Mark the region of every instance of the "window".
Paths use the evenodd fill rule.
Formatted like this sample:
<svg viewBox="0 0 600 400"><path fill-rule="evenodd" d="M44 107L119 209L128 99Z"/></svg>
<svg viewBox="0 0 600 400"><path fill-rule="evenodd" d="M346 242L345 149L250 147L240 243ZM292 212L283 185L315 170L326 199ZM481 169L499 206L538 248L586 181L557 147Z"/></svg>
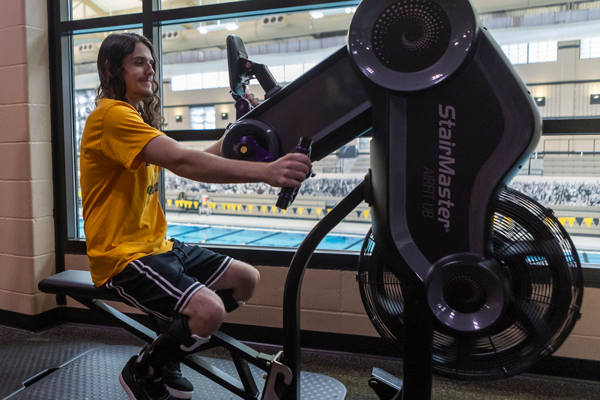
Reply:
<svg viewBox="0 0 600 400"><path fill-rule="evenodd" d="M535 63L552 62L557 61L558 53L558 42L540 42L536 43L529 43L529 63Z"/></svg>
<svg viewBox="0 0 600 400"><path fill-rule="evenodd" d="M202 88L202 79L201 74L194 74L192 75L185 75L175 76L171 78L171 87L172 91L178 91L189 90L188 87L192 88L194 89L198 89ZM188 80L190 81L190 85L188 86Z"/></svg>
<svg viewBox="0 0 600 400"><path fill-rule="evenodd" d="M516 44L504 45L501 47L513 65L514 64L524 64L528 62L528 43L522 43L520 44Z"/></svg>
<svg viewBox="0 0 600 400"><path fill-rule="evenodd" d="M170 40L162 33L164 114L169 129L212 130L224 129L235 120L236 112L233 99L230 94L227 55L224 46L227 36L233 32L242 38L251 61L266 65L277 82L284 86L297 79L323 59L346 44L345 32L353 15L344 8L324 10L319 20L331 20L328 24L310 28L316 15L310 12L288 13L231 19L221 19L190 25L169 25L168 31L183 32L184 41ZM335 153L314 164L318 175L306 182L290 209L284 212L275 207L279 190L262 183L231 185L208 184L184 179L167 172L165 176L165 211L170 225L186 224L189 228L180 238L188 241L249 246L297 247L315 224L362 180L368 168L368 155L355 166L356 157L342 159ZM369 227L370 215L365 204L349 217L344 235L328 240L326 248L358 251ZM265 98L259 83L251 80L249 90L260 99ZM186 147L198 148L195 142L185 142ZM299 31L298 26L308 31L318 30L309 34ZM294 24L295 28L291 30L286 29L287 24ZM348 176L339 176L346 171ZM210 142L200 142L207 146Z"/></svg>
<svg viewBox="0 0 600 400"><path fill-rule="evenodd" d="M217 72L211 72L196 74L182 75L171 77L171 90L174 91L197 90L215 88L225 88L229 87L229 78L226 71L221 71Z"/></svg>
<svg viewBox="0 0 600 400"><path fill-rule="evenodd" d="M142 13L142 4L141 0L70 0L70 19L77 20L124 15L138 13ZM160 0L160 9L165 10L190 7L211 5L231 2L244 1L248 0Z"/></svg>
<svg viewBox="0 0 600 400"><path fill-rule="evenodd" d="M115 16L128 14L139 13L142 11L141 1L137 0L71 0L71 20L78 20L111 16Z"/></svg>
<svg viewBox="0 0 600 400"><path fill-rule="evenodd" d="M501 46L502 49L510 60L512 64L521 64L532 63L553 62L558 60L558 42L536 42L534 43L525 43L505 45Z"/></svg>
<svg viewBox="0 0 600 400"><path fill-rule="evenodd" d="M233 2L244 1L249 1L247 0L184 0L186 1L178 0L161 0L161 9L165 10L170 9L183 8L187 7L202 6L217 4Z"/></svg>
<svg viewBox="0 0 600 400"><path fill-rule="evenodd" d="M580 59L600 58L600 37L596 37L594 38L586 38L581 40L580 45Z"/></svg>
<svg viewBox="0 0 600 400"><path fill-rule="evenodd" d="M215 125L216 119L215 114L215 110L214 106L210 107L194 107L190 108L190 119L191 129L215 129Z"/></svg>
<svg viewBox="0 0 600 400"><path fill-rule="evenodd" d="M171 79L171 90L176 91L195 90L217 88L229 88L229 80L228 71L224 71L210 72L195 74L173 76ZM291 82L298 78L313 67L317 63L306 63L304 64L278 65L271 67L269 65L269 70L277 82L281 84ZM226 67L226 65L221 65L221 67Z"/></svg>
<svg viewBox="0 0 600 400"><path fill-rule="evenodd" d="M66 179L66 244L73 250L84 238L80 196L78 150L87 117L95 106L96 90L99 84L96 65L97 53L104 38L112 32L123 32L123 17L131 14L132 23L127 30L153 37L155 43L161 40L158 74L161 83L163 114L168 125L165 131L173 130L195 137L194 141L182 143L191 149L202 150L211 145L235 119L234 101L229 92L229 77L224 46L227 35L235 32L244 39L251 60L267 65L280 85L286 85L299 77L333 52L346 44L346 33L354 8L329 9L320 11L285 12L281 7L275 13L257 8L251 17L240 18L234 4L223 8L215 1L160 1L162 9L172 9L171 14L187 20L185 24L163 20L156 26L144 26L139 15L153 10L142 10L141 2L104 0L74 1L52 2L58 7L68 4L71 20L87 20L78 23L77 28L85 34L73 34L67 24L60 25L63 30L57 46L63 56L57 61L61 80L65 148L71 147L74 153L67 151L63 168ZM281 211L275 207L278 190L265 184L227 185L204 184L183 179L166 171L163 184L163 205L169 225L168 236L174 236L190 242L202 242L213 245L296 248L314 225L363 179L368 164L353 167L353 159L332 154L314 165L319 176L306 184L289 211ZM367 204L362 204L350 217L346 227L326 238L319 249L358 252L371 222ZM189 18L191 8L198 5L213 5L220 10L230 11L239 18L228 18L220 11L219 19L209 20L204 17L196 22ZM258 82L251 82L251 89L260 98L264 97ZM111 17L117 17L121 28L106 26ZM315 28L312 20L316 18L322 24ZM345 171L352 176L343 178L338 175ZM70 65L62 65L63 60L72 60ZM290 23L296 27L292 30L285 30ZM176 9L187 7L178 14Z"/></svg>
<svg viewBox="0 0 600 400"><path fill-rule="evenodd" d="M71 36L73 52L73 69L74 73L72 98L65 99L73 109L72 126L72 139L74 155L74 161L71 166L72 173L75 178L75 187L73 191L73 196L76 200L73 207L74 214L71 232L72 239L80 239L84 238L81 204L81 190L79 178L79 148L82 136L88 116L95 107L96 92L99 82L96 63L97 55L101 42L111 33L127 32L127 30L110 31ZM141 29L133 30L128 32L142 33Z"/></svg>
<svg viewBox="0 0 600 400"><path fill-rule="evenodd" d="M370 148L371 138L359 138L358 147L359 152L369 153L370 152Z"/></svg>
<svg viewBox="0 0 600 400"><path fill-rule="evenodd" d="M266 65L277 82L284 86L295 80L339 48L346 45L346 30L354 13L350 8L335 8L324 11L319 21L325 23L315 28L313 15L309 12L291 13L230 19L220 19L193 24L171 25L163 30L161 36L162 43L163 103L167 130L193 129L190 112L191 107L214 106L217 117L213 128L203 129L225 129L236 117L234 102L229 92L229 77L225 45L227 36L233 32L243 38L250 60ZM250 90L260 99L265 98L259 83L253 79L250 83ZM171 32L179 32L186 40L174 40L166 38L164 33L167 29ZM235 31L228 31L228 27L237 27ZM299 28L313 33L306 35ZM294 28L287 29L288 24Z"/></svg>
<svg viewBox="0 0 600 400"><path fill-rule="evenodd" d="M158 74L162 92L163 115L168 125L164 131L190 148L202 150L214 143L237 117L230 91L224 42L228 34L234 33L243 38L250 58L254 61L267 65L278 83L284 86L301 76L330 54L346 44L346 31L358 0L350 6L347 0L331 0L321 7L313 2L291 0L275 6L275 2L240 0L164 0L153 2L135 0L50 0L48 4L50 15L64 15L64 20L53 21L51 40L56 57L52 66L54 117L57 142L54 165L61 176L57 181L57 217L60 241L66 251L83 252L83 225L79 206L78 147L89 109L93 109L98 80L95 62L101 42L111 32L133 31L151 37L161 50ZM269 245L266 238L276 231L283 233L275 246L292 248L300 243L304 235L363 178L369 166L369 138L364 137L348 143L349 152L332 154L315 163L316 178L309 180L291 209L284 213L275 208L277 190L264 185L201 185L166 173L161 193L168 221L181 235L190 234L185 240L250 247ZM522 76L534 96L546 98L546 106L540 110L544 118L560 117L597 118L599 111L591 96L600 93L600 70L592 61L586 61L585 76L577 76L584 70L576 67L572 75L564 78L558 65L528 66ZM577 142L575 147L559 152L539 150L538 158L532 159L522 180L548 179L559 176L569 179L587 174L589 158L598 158L599 138L594 136L592 151L588 142ZM512 35L523 42L501 46L513 64L550 63L557 60L558 44L542 37ZM323 248L358 251L371 220L368 207L363 204L356 209ZM600 58L600 38L581 39L580 59ZM251 82L251 90L262 100L263 94L257 82ZM202 226L216 234L208 238L201 237ZM566 218L574 216L569 208L574 205L563 204ZM593 175L585 175L586 179L597 179L598 167L595 163ZM588 196L590 204L597 205L597 192ZM561 161L570 158L573 165L567 169ZM157 5L157 9L143 9L143 5ZM571 83L557 82L555 75ZM243 233L251 229L254 236ZM61 12L51 12L62 6Z"/></svg>
<svg viewBox="0 0 600 400"><path fill-rule="evenodd" d="M79 151L79 146L87 118L89 114L93 109L95 105L95 99L96 95L94 89L82 89L80 90L75 90L75 113L76 117L75 124L75 130L77 146L77 154Z"/></svg>
<svg viewBox="0 0 600 400"><path fill-rule="evenodd" d="M304 68L303 64L290 64L292 65L288 65L284 66L284 80L285 82L289 82L293 81L299 77L304 73Z"/></svg>

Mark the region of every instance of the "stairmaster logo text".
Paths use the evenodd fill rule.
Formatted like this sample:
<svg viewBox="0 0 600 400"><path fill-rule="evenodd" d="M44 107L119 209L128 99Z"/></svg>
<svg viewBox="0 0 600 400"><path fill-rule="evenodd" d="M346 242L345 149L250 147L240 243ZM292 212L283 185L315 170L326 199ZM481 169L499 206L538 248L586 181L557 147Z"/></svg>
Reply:
<svg viewBox="0 0 600 400"><path fill-rule="evenodd" d="M451 106L444 106L439 104L439 115L440 119L438 128L439 146L438 179L438 186L437 219L448 234L451 229L451 222L452 208L455 204L451 202L452 197L452 183L455 172L454 168L455 162L453 155L455 144L452 140L453 132L455 126L456 114L455 108Z"/></svg>

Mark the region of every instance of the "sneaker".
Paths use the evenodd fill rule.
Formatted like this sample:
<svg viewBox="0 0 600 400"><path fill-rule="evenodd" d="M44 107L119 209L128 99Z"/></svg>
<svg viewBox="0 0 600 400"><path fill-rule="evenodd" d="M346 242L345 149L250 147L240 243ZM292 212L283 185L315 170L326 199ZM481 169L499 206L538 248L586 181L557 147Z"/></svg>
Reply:
<svg viewBox="0 0 600 400"><path fill-rule="evenodd" d="M171 360L162 369L165 386L172 396L178 399L191 399L194 389L192 383L182 375L180 367L180 362L176 360Z"/></svg>
<svg viewBox="0 0 600 400"><path fill-rule="evenodd" d="M135 363L138 356L133 356L126 364L119 377L119 382L131 400L174 400L174 399L166 388L164 383L162 377L146 376L135 375L134 372Z"/></svg>

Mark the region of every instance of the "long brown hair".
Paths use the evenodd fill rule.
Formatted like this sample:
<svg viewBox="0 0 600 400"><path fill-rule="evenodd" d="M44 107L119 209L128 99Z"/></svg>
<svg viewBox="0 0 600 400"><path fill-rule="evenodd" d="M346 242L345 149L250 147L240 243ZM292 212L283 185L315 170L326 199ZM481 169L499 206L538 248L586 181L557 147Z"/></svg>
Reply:
<svg viewBox="0 0 600 400"><path fill-rule="evenodd" d="M152 55L154 62L153 68L156 70L158 63L152 44L146 37L130 32L117 34L113 33L106 37L101 46L99 51L97 63L100 81L100 85L97 91L96 105L99 99L108 98L127 102L126 95L126 87L123 64L123 61L126 56L134 52L136 45L141 42L148 47ZM161 128L165 125L164 119L161 115L161 104L160 99L157 94L159 87L155 73L152 83L152 87L153 95L141 101L138 106L138 111L142 117L145 123L157 129Z"/></svg>

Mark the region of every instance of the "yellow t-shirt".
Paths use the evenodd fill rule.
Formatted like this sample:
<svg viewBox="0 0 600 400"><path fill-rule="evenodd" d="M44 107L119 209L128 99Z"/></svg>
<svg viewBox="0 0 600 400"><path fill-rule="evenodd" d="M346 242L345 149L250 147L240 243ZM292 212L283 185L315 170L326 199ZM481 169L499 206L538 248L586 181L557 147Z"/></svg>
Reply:
<svg viewBox="0 0 600 400"><path fill-rule="evenodd" d="M109 278L121 272L131 261L152 254L159 254L171 250L173 244L165 239L167 224L157 193L160 167L136 161L135 158L149 141L163 133L147 125L135 109L129 103L108 99L101 99L93 112L89 115L81 141L80 160L82 202L85 234L91 273L94 284L98 287L105 283Z"/></svg>

